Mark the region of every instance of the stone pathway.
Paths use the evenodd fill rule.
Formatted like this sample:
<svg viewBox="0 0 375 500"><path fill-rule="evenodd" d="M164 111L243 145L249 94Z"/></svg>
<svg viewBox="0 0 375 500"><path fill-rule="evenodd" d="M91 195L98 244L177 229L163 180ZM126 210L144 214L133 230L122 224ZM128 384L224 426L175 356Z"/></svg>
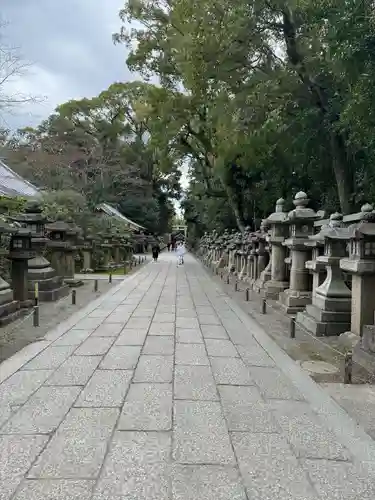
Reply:
<svg viewBox="0 0 375 500"><path fill-rule="evenodd" d="M268 337L264 331L224 294L191 256L187 256L185 266L177 268L175 255L164 253L157 264L151 263L113 288L106 294L48 333L43 340L30 345L0 365L0 500L304 500L367 500L375 497L375 442Z"/></svg>

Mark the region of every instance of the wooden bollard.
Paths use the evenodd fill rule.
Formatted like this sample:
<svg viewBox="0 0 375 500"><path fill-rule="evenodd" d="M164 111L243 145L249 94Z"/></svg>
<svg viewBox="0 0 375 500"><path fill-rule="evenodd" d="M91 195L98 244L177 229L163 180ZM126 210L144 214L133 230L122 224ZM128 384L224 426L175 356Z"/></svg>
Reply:
<svg viewBox="0 0 375 500"><path fill-rule="evenodd" d="M98 279L95 279L94 284L94 292L98 292Z"/></svg>
<svg viewBox="0 0 375 500"><path fill-rule="evenodd" d="M76 305L76 291L74 288L72 291L72 305Z"/></svg>
<svg viewBox="0 0 375 500"><path fill-rule="evenodd" d="M246 288L245 293L245 300L248 301L249 301L249 288Z"/></svg>

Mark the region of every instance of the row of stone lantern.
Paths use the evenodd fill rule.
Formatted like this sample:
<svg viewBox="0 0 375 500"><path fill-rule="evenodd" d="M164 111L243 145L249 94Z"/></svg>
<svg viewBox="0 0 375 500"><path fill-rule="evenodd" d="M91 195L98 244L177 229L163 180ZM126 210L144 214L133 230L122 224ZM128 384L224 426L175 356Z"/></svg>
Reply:
<svg viewBox="0 0 375 500"><path fill-rule="evenodd" d="M349 331L354 338L360 339L357 348L370 353L375 364L375 335L374 318L375 302L372 297L375 292L375 213L372 206L367 204L363 206L360 213L344 217L337 213L331 215L329 221L321 222L322 215L308 207L309 200L305 193L299 192L294 199L295 208L287 214L284 210L284 199L277 200L275 212L264 221L260 231L251 233L247 228L243 234L225 231L222 235L212 233L203 237L198 252L206 263L233 273L267 298L277 300L285 313L293 315L297 323L316 336L339 335ZM351 289L348 285L345 274L351 275ZM316 225L320 231L315 234Z"/></svg>
<svg viewBox="0 0 375 500"><path fill-rule="evenodd" d="M92 261L95 238L88 234L83 237L81 230L72 220L49 223L42 211L41 205L37 202L28 202L24 212L9 219L19 227L14 227L5 222L0 225L0 236L6 234L11 237L9 251L4 256L11 261L11 285L0 277L0 325L16 319L24 309L32 305L37 283L39 300L44 301L54 301L69 294L69 286L79 286L82 282L75 279L75 258L78 252L82 253L83 267L85 271L92 270ZM132 258L132 245L127 237L122 237L119 233L114 236L108 234L101 240L97 240L96 244L107 252L114 252L106 262L107 268L115 266L122 266L124 261Z"/></svg>

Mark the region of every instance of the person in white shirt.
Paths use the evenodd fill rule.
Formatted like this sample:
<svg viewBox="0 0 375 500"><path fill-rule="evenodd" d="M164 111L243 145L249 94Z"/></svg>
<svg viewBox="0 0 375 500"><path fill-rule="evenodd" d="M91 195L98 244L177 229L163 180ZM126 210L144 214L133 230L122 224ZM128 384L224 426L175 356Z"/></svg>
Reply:
<svg viewBox="0 0 375 500"><path fill-rule="evenodd" d="M177 247L178 265L182 265L184 262L184 256L186 251L185 246L183 242L180 242Z"/></svg>

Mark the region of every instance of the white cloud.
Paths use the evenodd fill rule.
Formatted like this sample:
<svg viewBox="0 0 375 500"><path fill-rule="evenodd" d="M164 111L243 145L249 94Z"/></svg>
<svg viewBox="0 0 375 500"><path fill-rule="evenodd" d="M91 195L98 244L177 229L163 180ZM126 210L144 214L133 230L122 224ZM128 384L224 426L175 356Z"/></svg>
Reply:
<svg viewBox="0 0 375 500"><path fill-rule="evenodd" d="M59 3L54 0L1 0L1 19L8 23L3 36L6 44L19 48L24 60L31 63L30 71L8 83L7 93L44 97L43 102L28 103L0 117L4 123L12 128L35 124L50 114L57 105L71 99L95 96L115 81L127 81L134 78L125 66L126 52L124 46L114 46L112 42L112 34L120 28L121 22L117 14L124 4L123 0L68 0Z"/></svg>

